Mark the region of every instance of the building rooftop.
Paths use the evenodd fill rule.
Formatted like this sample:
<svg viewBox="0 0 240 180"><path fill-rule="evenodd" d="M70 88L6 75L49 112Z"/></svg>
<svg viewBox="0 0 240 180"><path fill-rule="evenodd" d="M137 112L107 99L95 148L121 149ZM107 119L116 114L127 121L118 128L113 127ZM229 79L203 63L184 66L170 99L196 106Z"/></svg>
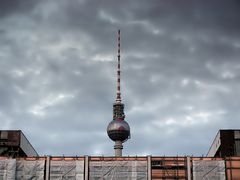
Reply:
<svg viewBox="0 0 240 180"><path fill-rule="evenodd" d="M28 140L21 130L0 130L0 155L2 156L21 157L38 156L38 154L34 148Z"/></svg>

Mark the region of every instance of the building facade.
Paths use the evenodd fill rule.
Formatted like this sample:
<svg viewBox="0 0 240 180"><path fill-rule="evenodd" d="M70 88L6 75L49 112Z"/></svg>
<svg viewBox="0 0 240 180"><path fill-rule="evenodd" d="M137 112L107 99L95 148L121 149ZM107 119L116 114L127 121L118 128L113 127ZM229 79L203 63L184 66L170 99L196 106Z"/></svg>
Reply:
<svg viewBox="0 0 240 180"><path fill-rule="evenodd" d="M240 130L238 129L228 129L224 130L219 130L208 152L207 156L210 157L225 157L236 156L240 156Z"/></svg>
<svg viewBox="0 0 240 180"><path fill-rule="evenodd" d="M101 157L91 156L69 157L36 157L14 158L0 157L0 180L23 180L21 179L53 180L68 179L73 180L101 180L105 179L122 180L153 180L166 179L170 180L177 179L182 180L186 179L191 180L199 180L203 179L210 180L240 180L240 157L217 158L211 157L191 157L187 156L181 157L146 156L140 157Z"/></svg>
<svg viewBox="0 0 240 180"><path fill-rule="evenodd" d="M20 157L37 156L38 156L37 152L36 151L30 143L26 137L21 130L0 130L0 156Z"/></svg>

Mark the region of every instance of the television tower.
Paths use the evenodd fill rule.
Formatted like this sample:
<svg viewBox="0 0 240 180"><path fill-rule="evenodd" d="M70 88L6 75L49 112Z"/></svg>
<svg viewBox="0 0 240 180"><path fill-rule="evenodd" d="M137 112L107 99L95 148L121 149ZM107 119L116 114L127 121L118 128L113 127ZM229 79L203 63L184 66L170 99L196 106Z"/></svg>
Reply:
<svg viewBox="0 0 240 180"><path fill-rule="evenodd" d="M127 141L130 137L130 128L128 124L124 119L125 119L124 108L124 104L123 104L121 99L120 76L121 73L120 68L120 30L118 30L118 36L117 40L118 44L117 66L117 82L116 99L114 104L113 105L113 120L108 124L107 131L109 138L115 142L114 148L115 150L115 155L116 157L120 157L122 156L123 142Z"/></svg>

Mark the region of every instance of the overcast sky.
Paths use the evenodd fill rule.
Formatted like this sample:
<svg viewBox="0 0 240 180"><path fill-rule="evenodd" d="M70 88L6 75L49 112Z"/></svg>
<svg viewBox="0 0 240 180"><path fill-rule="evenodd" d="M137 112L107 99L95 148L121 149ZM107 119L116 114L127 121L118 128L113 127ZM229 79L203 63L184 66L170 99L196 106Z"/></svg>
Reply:
<svg viewBox="0 0 240 180"><path fill-rule="evenodd" d="M240 0L211 0L207 1L193 0L124 0L120 1L106 0L0 0L0 121L1 129L21 129L40 155L113 155L113 142L107 137L106 128L112 117L112 105L115 99L117 51L117 30L121 28L122 64L122 95L125 106L126 119L131 127L131 139L124 143L124 155L205 155L209 148L218 130L224 128L240 128Z"/></svg>

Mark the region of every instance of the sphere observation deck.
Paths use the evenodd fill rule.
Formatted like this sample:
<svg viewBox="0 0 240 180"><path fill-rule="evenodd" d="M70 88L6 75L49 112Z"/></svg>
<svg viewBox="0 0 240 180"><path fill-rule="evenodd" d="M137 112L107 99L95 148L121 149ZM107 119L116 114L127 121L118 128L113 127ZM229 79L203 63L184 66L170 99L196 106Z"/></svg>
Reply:
<svg viewBox="0 0 240 180"><path fill-rule="evenodd" d="M119 141L123 142L127 140L128 138L129 140L130 134L130 129L129 124L125 121L121 119L114 119L116 120L112 120L109 124L107 128L107 132L110 139L114 141Z"/></svg>

